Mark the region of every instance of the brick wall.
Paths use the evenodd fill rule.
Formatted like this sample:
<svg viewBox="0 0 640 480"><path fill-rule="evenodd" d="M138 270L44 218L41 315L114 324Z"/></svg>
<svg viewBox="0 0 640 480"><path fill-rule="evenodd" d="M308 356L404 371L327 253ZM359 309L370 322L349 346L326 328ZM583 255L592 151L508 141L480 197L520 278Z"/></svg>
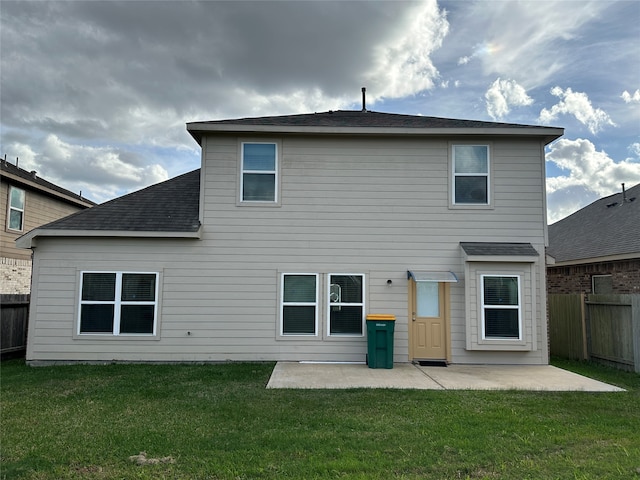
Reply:
<svg viewBox="0 0 640 480"><path fill-rule="evenodd" d="M31 260L26 260L0 257L0 293L7 294L30 294L32 264Z"/></svg>
<svg viewBox="0 0 640 480"><path fill-rule="evenodd" d="M592 275L611 275L613 289L612 294L640 294L640 259L634 259L569 266L547 266L547 292L551 294L582 293L592 293Z"/></svg>

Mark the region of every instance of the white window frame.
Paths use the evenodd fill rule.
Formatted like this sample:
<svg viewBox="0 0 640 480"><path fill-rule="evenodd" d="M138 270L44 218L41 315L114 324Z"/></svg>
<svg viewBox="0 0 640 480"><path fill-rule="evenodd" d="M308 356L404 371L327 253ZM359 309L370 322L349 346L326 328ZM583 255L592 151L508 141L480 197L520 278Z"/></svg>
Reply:
<svg viewBox="0 0 640 480"><path fill-rule="evenodd" d="M300 273L288 272L281 274L280 295L280 335L284 337L317 337L319 329L318 330L319 310L319 295L320 287L319 274L315 273ZM284 306L311 306L315 307L314 333L286 333L284 330ZM311 276L315 278L315 302L285 302L284 298L285 290L285 276Z"/></svg>
<svg viewBox="0 0 640 480"><path fill-rule="evenodd" d="M453 143L451 146L451 163L450 167L451 183L450 181L451 188L450 205L454 207L471 208L486 208L492 206L492 180L491 171L492 167L491 148L491 144ZM486 148L487 156L487 169L486 173L456 173L456 147L482 147ZM459 177L482 177L486 177L487 192L486 193L487 199L486 203L456 202L456 179Z"/></svg>
<svg viewBox="0 0 640 480"><path fill-rule="evenodd" d="M520 275L514 274L480 274L480 281L481 326L482 340L489 341L509 341L520 342L523 338L522 300L522 280ZM486 337L486 323L485 315L486 309L496 309L517 310L518 318L518 337ZM489 277L498 278L517 278L518 304L516 308L512 305L501 305L485 304L485 278Z"/></svg>
<svg viewBox="0 0 640 480"><path fill-rule="evenodd" d="M275 141L263 140L265 141L242 141L240 145L239 199L238 201L240 205L278 205L279 203L280 192L279 165L279 153L280 149L279 142ZM257 174L274 175L274 200L244 200L244 174ZM275 149L275 155L274 170L245 170L244 165L244 152L245 146L250 144L267 145L274 145Z"/></svg>
<svg viewBox="0 0 640 480"><path fill-rule="evenodd" d="M158 272L120 271L109 271L102 270L98 271L80 271L78 306L77 329L77 335L82 337L89 336L118 337L157 337L159 292L160 277ZM154 305L154 320L152 333L120 333L121 309L123 305ZM81 332L82 305L114 305L114 311L113 328L112 332ZM155 275L155 284L154 301L122 301L122 277L126 274ZM113 301L105 301L83 300L82 293L85 274L115 274L115 289Z"/></svg>
<svg viewBox="0 0 640 480"><path fill-rule="evenodd" d="M326 301L325 305L326 311L326 333L327 337L335 338L346 337L348 338L361 337L365 336L366 330L366 325L365 321L366 315L366 310L365 306L366 300L366 278L365 274L359 273L326 273ZM347 334L349 333L339 334L331 334L331 307L342 307L344 306L359 306L362 308L361 319L361 334ZM362 301L358 303L334 302L331 301L331 280L333 276L356 276L361 277L362 291Z"/></svg>
<svg viewBox="0 0 640 480"><path fill-rule="evenodd" d="M24 230L25 212L26 196L26 190L17 187L11 186L10 185L8 193L8 204L6 224L7 229L12 231L21 232ZM13 190L21 191L23 196L23 203L22 208L11 205L12 195ZM20 226L18 229L10 227L11 217L11 211L16 211L21 213L21 219Z"/></svg>

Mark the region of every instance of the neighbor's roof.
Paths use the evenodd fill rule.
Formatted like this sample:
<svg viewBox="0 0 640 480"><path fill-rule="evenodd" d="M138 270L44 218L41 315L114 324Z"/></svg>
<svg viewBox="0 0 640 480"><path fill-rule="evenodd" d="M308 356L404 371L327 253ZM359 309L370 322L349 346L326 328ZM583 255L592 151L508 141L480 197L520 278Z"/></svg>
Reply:
<svg viewBox="0 0 640 480"><path fill-rule="evenodd" d="M196 122L187 123L187 129L200 145L204 133L288 133L311 134L359 134L432 135L476 135L481 134L538 136L544 138L547 143L561 136L564 130L562 128L504 123L385 113L366 110L354 111L339 110L319 113L249 118Z"/></svg>
<svg viewBox="0 0 640 480"><path fill-rule="evenodd" d="M29 248L33 245L32 239L39 236L123 236L198 237L200 228L199 215L200 169L193 171L104 203L90 209L79 212L37 228L19 238L17 242L18 247Z"/></svg>
<svg viewBox="0 0 640 480"><path fill-rule="evenodd" d="M25 188L35 190L41 193L72 204L76 206L87 208L96 205L96 203L70 191L52 183L38 176L36 171L29 172L3 159L0 162L0 176L11 182L19 185Z"/></svg>
<svg viewBox="0 0 640 480"><path fill-rule="evenodd" d="M624 202L622 192L600 199L569 216L549 226L549 246L547 250L548 255L554 257L557 265L579 263L587 263L597 261L630 258L640 258L640 184L626 190L626 202Z"/></svg>

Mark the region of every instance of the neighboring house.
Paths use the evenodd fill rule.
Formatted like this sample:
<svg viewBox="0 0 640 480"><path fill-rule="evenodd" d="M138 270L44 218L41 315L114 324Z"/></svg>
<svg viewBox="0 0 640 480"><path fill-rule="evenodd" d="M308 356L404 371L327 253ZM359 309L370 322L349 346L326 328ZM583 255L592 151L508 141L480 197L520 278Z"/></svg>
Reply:
<svg viewBox="0 0 640 480"><path fill-rule="evenodd" d="M549 226L549 245L546 253L553 259L547 268L548 293L640 294L640 184L630 188L598 200L567 217Z"/></svg>
<svg viewBox="0 0 640 480"><path fill-rule="evenodd" d="M92 207L95 203L38 177L35 171L27 171L2 159L0 163L0 221L2 225L0 240L0 294L26 294L30 293L31 271L31 252L16 247L15 240L25 233L35 228L66 216L72 213Z"/></svg>
<svg viewBox="0 0 640 480"><path fill-rule="evenodd" d="M560 128L377 113L365 110L189 123L187 129L202 148L202 168L29 232L18 241L21 247L34 249L34 279L27 360L33 363L59 361L365 361L367 347L365 316L371 313L395 314L394 361L426 360L456 363L541 364L548 363L545 281L546 217L544 147L564 133Z"/></svg>

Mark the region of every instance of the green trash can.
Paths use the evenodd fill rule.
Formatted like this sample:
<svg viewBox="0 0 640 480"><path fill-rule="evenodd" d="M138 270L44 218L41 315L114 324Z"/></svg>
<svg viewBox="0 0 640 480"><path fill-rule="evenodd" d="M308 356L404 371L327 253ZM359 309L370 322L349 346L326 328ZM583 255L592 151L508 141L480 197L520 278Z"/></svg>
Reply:
<svg viewBox="0 0 640 480"><path fill-rule="evenodd" d="M368 349L367 360L368 368L384 368L389 369L393 368L393 355L395 316L386 314L370 314L366 316Z"/></svg>

